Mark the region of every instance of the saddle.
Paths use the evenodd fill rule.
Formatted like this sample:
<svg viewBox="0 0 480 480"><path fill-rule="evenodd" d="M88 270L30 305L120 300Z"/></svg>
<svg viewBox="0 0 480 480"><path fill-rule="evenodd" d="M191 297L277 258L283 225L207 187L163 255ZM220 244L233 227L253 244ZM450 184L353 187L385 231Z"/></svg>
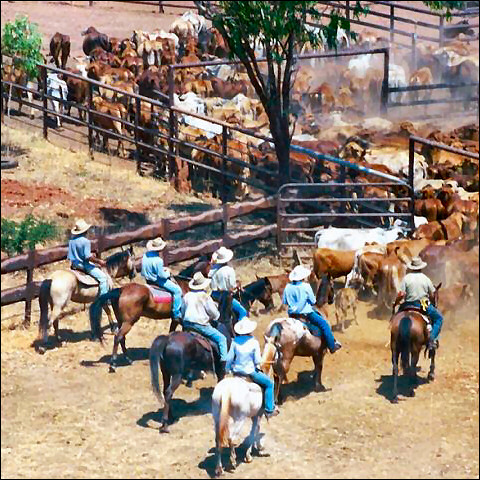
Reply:
<svg viewBox="0 0 480 480"><path fill-rule="evenodd" d="M157 286L147 285L147 286L152 294L155 303L171 303L172 301L172 294L169 292Z"/></svg>
<svg viewBox="0 0 480 480"><path fill-rule="evenodd" d="M321 337L321 332L319 328L309 322L304 314L289 314L289 317L298 321L314 336L319 337Z"/></svg>
<svg viewBox="0 0 480 480"><path fill-rule="evenodd" d="M87 286L98 286L99 284L98 280L91 276L86 273L76 269L71 269L71 270L76 277L79 282Z"/></svg>
<svg viewBox="0 0 480 480"><path fill-rule="evenodd" d="M220 354L217 345L213 342L209 340L205 337L199 333L188 330L186 331L193 336L197 340L199 344L209 352L211 352L216 360L218 360Z"/></svg>

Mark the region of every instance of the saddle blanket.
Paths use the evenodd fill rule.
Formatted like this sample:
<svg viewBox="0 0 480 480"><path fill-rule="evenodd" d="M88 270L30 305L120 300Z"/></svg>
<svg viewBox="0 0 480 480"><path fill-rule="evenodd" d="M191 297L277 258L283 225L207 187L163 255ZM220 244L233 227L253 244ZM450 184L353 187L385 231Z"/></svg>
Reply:
<svg viewBox="0 0 480 480"><path fill-rule="evenodd" d="M164 290L147 285L151 292L155 303L171 303L172 301L172 294Z"/></svg>

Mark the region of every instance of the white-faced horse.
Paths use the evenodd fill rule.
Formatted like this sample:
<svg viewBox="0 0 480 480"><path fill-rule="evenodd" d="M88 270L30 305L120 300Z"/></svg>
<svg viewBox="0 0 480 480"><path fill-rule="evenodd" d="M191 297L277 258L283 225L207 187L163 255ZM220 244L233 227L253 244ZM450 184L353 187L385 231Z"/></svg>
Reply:
<svg viewBox="0 0 480 480"><path fill-rule="evenodd" d="M57 270L48 278L42 281L39 294L40 317L38 337L34 344L38 353L45 353L45 344L48 339L49 315L49 305L52 310L50 319L53 324L56 342L61 345L58 328L59 316L69 301L80 303L91 303L97 298L99 286L97 281L85 274L70 270ZM110 283L112 278L120 278L128 275L131 280L135 277L135 260L132 246L127 250L113 254L106 259L106 269ZM107 314L111 330L115 329L110 309L107 304L103 307Z"/></svg>

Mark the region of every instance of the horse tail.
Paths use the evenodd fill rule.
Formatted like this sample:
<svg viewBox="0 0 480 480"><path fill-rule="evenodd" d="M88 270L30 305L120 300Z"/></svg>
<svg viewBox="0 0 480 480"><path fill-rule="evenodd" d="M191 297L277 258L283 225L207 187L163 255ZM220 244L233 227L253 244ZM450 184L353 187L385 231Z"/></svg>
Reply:
<svg viewBox="0 0 480 480"><path fill-rule="evenodd" d="M275 322L267 331L265 334L265 338L267 339L273 338L274 342L278 340L280 336L282 331L282 327L280 322Z"/></svg>
<svg viewBox="0 0 480 480"><path fill-rule="evenodd" d="M411 334L410 334L412 322L411 318L405 315L400 321L399 325L397 343L398 349L400 350L401 360L402 367L404 371L408 369L410 353L410 340Z"/></svg>
<svg viewBox="0 0 480 480"><path fill-rule="evenodd" d="M39 338L44 338L47 333L48 329L48 323L49 319L48 312L49 314L50 293L51 289L52 281L51 279L46 279L42 281L40 286L39 295L40 318L39 325Z"/></svg>
<svg viewBox="0 0 480 480"><path fill-rule="evenodd" d="M221 398L221 402L219 424L219 438L220 446L225 447L229 446L228 438L229 440L229 414L231 399L231 395L230 390L226 388L222 393Z"/></svg>
<svg viewBox="0 0 480 480"><path fill-rule="evenodd" d="M159 335L154 341L150 349L149 358L151 378L151 383L153 391L160 403L164 402L163 396L159 384L159 363L163 358L163 354L168 341L169 336L163 335Z"/></svg>
<svg viewBox="0 0 480 480"><path fill-rule="evenodd" d="M89 313L91 329L93 338L97 338L103 343L103 333L101 329L101 314L103 306L110 300L114 304L118 303L119 298L121 293L121 288L117 288L99 296L91 305L89 309ZM114 308L115 312L118 309Z"/></svg>

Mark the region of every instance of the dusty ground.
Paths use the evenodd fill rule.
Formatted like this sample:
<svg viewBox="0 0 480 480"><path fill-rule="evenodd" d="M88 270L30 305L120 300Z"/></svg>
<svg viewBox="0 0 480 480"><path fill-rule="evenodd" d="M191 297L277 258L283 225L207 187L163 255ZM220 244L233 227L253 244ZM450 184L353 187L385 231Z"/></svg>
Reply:
<svg viewBox="0 0 480 480"><path fill-rule="evenodd" d="M478 319L475 315L447 316L437 359L437 379L432 383L419 385L415 398L406 398L397 405L389 403L392 382L389 350L385 345L388 339L387 321L370 317L371 305L362 302L359 309L359 326L350 326L345 333L335 334L345 347L333 356L326 356L323 383L332 390L325 393L313 393L310 377L311 359L294 359L285 390L287 398L278 417L261 425L269 457L257 458L250 464L242 463L231 478L479 478L478 359L479 338ZM126 338L135 364L119 368L116 374L106 373L113 339L108 335L106 348L88 341L88 312L80 311L61 320L60 327L67 342L63 348L53 350L41 357L29 346L36 335L36 328L9 330L9 322L2 322L1 385L2 397L1 478L208 478L213 466L211 449L214 445L213 421L210 412L210 398L215 379L210 375L189 389L183 385L177 390L173 404L174 414L179 418L168 435L159 435L160 407L149 386L148 350L155 336L167 332L167 323L142 319ZM265 258L258 262L238 264L241 279L251 279L254 271L260 274L278 270ZM259 314L258 339L273 316ZM422 358L420 377L425 379L428 363Z"/></svg>

